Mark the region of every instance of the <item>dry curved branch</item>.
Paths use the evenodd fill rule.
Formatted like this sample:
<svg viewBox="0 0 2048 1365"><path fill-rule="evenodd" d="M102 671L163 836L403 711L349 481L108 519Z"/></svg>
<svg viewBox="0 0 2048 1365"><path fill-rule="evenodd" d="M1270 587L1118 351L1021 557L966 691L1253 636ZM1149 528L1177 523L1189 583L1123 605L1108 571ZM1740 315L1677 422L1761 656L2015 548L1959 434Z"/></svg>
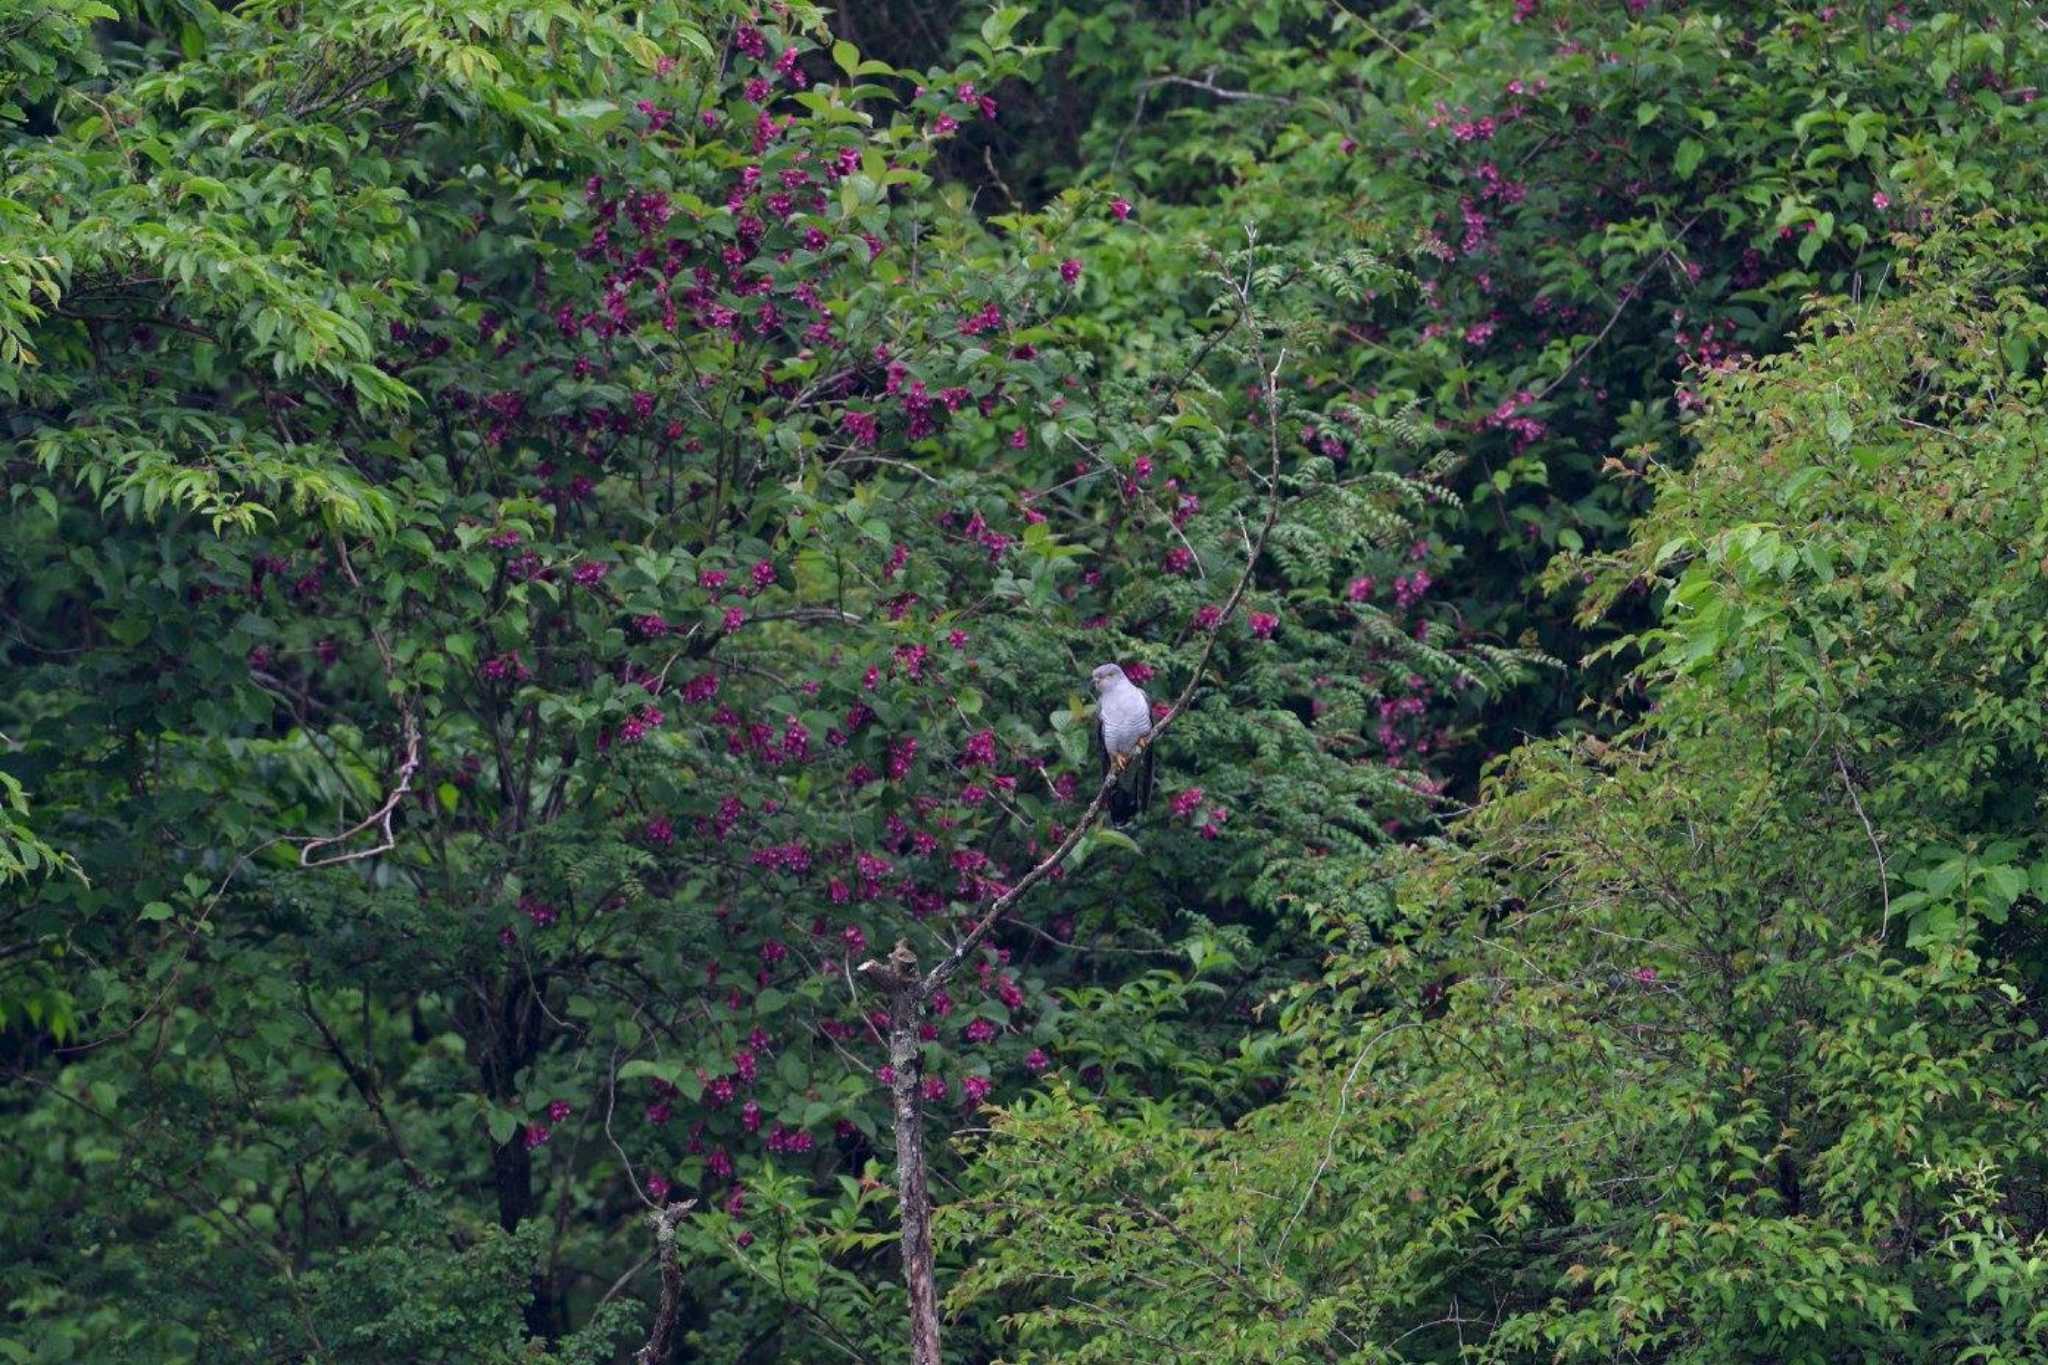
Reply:
<svg viewBox="0 0 2048 1365"><path fill-rule="evenodd" d="M410 782L420 763L420 742L417 723L410 705L402 704L402 719L406 753L395 785L381 805L362 820L333 836L310 839L300 847L299 865L303 868L315 868L340 864L372 857L396 847L391 821L399 803L411 789ZM317 859L310 856L318 849L341 843L372 827L379 829L380 839L374 847Z"/></svg>

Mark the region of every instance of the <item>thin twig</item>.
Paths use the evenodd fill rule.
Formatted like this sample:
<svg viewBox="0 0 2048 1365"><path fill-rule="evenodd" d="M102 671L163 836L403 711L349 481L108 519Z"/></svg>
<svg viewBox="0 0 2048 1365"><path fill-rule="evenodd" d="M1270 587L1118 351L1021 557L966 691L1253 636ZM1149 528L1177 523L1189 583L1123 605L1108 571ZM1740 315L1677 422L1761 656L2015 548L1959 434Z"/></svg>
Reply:
<svg viewBox="0 0 2048 1365"><path fill-rule="evenodd" d="M1886 859L1878 836L1861 804L1841 753L1838 747L1834 752L1836 766L1853 807L1863 826L1876 858L1883 906L1883 914L1879 936L1882 940L1887 934L1891 909L1888 884L1889 880Z"/></svg>
<svg viewBox="0 0 2048 1365"><path fill-rule="evenodd" d="M1140 82L1137 88L1143 90L1162 85L1173 85L1195 89L1229 102L1264 102L1289 107L1295 104L1294 99L1257 92L1227 89L1215 86L1213 69L1201 82L1186 76L1170 75L1156 77Z"/></svg>
<svg viewBox="0 0 2048 1365"><path fill-rule="evenodd" d="M1411 1021L1383 1030L1367 1041L1352 1064L1339 1094L1337 1111L1325 1140L1323 1154L1306 1187L1296 1209L1289 1219L1269 1261L1276 1261L1283 1252L1293 1228L1310 1202L1314 1189L1333 1158L1335 1144L1348 1104L1349 1093L1357 1072L1373 1049L1379 1042L1405 1029L1419 1026L1420 1021Z"/></svg>
<svg viewBox="0 0 2048 1365"><path fill-rule="evenodd" d="M1621 292L1619 300L1603 326L1590 342L1576 354L1561 373L1554 379L1535 392L1535 400L1541 400L1563 383L1593 351L1597 349L1612 330L1627 307L1640 296L1641 285L1668 253L1668 247L1659 250ZM1697 220L1697 216L1685 223L1675 235L1674 240L1682 240Z"/></svg>
<svg viewBox="0 0 2048 1365"><path fill-rule="evenodd" d="M1441 71L1407 52L1366 19L1340 0L1336 0L1336 7L1401 58L1419 67L1438 79L1449 83L1450 78Z"/></svg>

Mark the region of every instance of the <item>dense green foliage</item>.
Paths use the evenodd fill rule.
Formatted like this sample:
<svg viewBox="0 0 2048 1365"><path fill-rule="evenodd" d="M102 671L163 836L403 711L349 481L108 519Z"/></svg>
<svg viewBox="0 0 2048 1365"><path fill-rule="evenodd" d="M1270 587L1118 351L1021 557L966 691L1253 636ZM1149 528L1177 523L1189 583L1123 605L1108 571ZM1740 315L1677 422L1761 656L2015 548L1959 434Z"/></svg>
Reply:
<svg viewBox="0 0 2048 1365"><path fill-rule="evenodd" d="M1149 811L1091 831L976 952L925 1021L921 1088L938 1171L948 1359L2048 1361L2048 1056L2043 1043L2048 516L2041 485L2043 119L2025 82L2048 42L2026 13L1506 1L1430 11L1263 0L846 9L697 0L645 6L45 2L0 14L0 1099L2 1358L605 1361L633 1357L664 1294L652 1214L682 1201L674 1361L904 1359L882 1002L857 967L901 939L930 961L1074 827L1098 781L1087 673L1115 659L1162 704L1188 687Z"/></svg>

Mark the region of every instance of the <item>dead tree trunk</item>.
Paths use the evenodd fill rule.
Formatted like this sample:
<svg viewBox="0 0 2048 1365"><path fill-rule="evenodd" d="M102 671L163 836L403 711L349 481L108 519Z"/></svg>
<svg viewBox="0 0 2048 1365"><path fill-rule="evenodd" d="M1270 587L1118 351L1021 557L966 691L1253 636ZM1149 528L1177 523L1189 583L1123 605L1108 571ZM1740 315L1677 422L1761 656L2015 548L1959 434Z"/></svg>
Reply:
<svg viewBox="0 0 2048 1365"><path fill-rule="evenodd" d="M925 998L914 955L906 943L899 942L886 964L869 962L862 969L886 991L889 1002L889 1042L903 1269L909 1297L912 1365L940 1365L940 1333L922 1114L921 1057L918 1029Z"/></svg>

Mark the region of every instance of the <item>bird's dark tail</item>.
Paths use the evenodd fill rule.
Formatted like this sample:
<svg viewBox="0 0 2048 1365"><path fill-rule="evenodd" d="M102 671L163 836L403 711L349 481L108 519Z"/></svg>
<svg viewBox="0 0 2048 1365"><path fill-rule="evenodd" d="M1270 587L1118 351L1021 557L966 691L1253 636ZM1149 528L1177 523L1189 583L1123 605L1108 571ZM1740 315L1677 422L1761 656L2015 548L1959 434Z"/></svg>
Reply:
<svg viewBox="0 0 2048 1365"><path fill-rule="evenodd" d="M1108 816L1112 826L1127 825L1149 806L1154 785L1155 761L1152 745L1147 744L1111 792L1108 804Z"/></svg>

